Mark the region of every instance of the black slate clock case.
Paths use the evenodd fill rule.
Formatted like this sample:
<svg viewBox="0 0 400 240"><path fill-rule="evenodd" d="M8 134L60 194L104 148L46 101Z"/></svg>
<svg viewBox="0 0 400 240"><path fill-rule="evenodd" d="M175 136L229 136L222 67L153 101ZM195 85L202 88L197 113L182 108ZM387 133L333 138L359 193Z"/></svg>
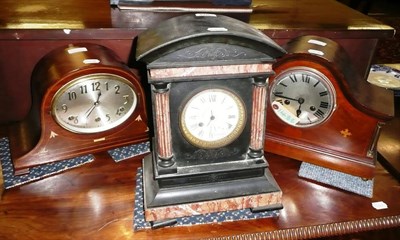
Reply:
<svg viewBox="0 0 400 240"><path fill-rule="evenodd" d="M136 59L147 64L147 77L152 90L152 103L154 127L153 154L143 160L146 208L248 195L254 195L271 192L281 192L268 169L268 164L264 156L264 144L257 149L251 146L251 141L263 142L265 131L265 96L254 94L259 91L265 95L269 76L273 75L272 64L276 58L281 56L286 52L264 34L245 23L226 16L210 14L189 14L170 19L153 28L146 31L139 35L136 51ZM212 88L226 89L237 94L243 102L246 109L246 125L239 137L229 144L219 148L208 149L195 146L186 141L179 127L180 114L184 105L195 93ZM258 136L254 136L254 127L259 130ZM260 114L260 120L252 119Z"/></svg>

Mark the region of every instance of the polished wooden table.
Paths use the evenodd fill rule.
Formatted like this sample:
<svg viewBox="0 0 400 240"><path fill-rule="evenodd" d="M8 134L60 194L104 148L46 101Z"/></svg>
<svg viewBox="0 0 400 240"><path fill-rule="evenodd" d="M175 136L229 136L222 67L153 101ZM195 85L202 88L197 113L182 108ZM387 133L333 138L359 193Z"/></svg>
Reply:
<svg viewBox="0 0 400 240"><path fill-rule="evenodd" d="M106 154L97 154L94 162L38 181L7 190L1 190L0 211L0 239L186 239L235 237L239 239L279 238L288 239L330 236L344 234L346 239L359 238L368 239L383 236L387 239L397 239L400 233L400 186L398 181L379 164L377 165L373 199L371 199L305 180L297 176L300 162L278 156L267 154L272 173L282 189L284 208L276 218L209 224L186 227L174 227L133 232L133 211L136 170L141 164L141 157L116 163ZM116 26L107 0L64 1L23 0L19 1L3 0L0 16L0 136L7 136L6 126L10 123L21 120L30 108L30 75L36 62L52 48L72 42L92 42L102 44L114 50L128 64L133 40L150 23L155 23L163 18L156 14L147 19L136 19L124 26ZM249 23L262 30L280 44L295 36L302 34L317 34L336 39L350 52L360 73L367 74L373 55L373 51L379 39L393 36L394 29L348 8L333 0L318 1L314 0L254 0L254 11L249 17ZM378 147L384 157L397 162L400 153L389 145L397 146L400 140L397 117L383 132ZM377 201L384 201L389 209L377 210L370 204Z"/></svg>
<svg viewBox="0 0 400 240"><path fill-rule="evenodd" d="M185 239L214 238L230 236L242 236L238 239L260 238L265 237L271 239L288 239L331 236L380 229L400 227L400 184L378 164L375 177L374 197L371 199L298 178L299 162L277 156L267 155L273 175L283 191L283 208L279 217L253 220L209 224L185 227L173 227L133 232L133 222L134 194L136 170L141 164L141 158L131 159L116 163L107 154L99 154L95 161L77 168L42 180L4 191L0 203L0 239L133 239ZM384 232L372 232L361 236L385 236L390 239L387 234L399 235L400 229L391 229ZM388 206L387 210L375 210L371 204L377 201L384 201Z"/></svg>

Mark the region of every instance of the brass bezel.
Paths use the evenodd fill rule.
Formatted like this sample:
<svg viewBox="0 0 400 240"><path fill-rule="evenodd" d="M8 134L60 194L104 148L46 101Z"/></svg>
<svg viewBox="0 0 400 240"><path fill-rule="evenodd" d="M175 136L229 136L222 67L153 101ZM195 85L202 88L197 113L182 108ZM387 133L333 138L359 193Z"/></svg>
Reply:
<svg viewBox="0 0 400 240"><path fill-rule="evenodd" d="M197 147L205 149L213 149L223 147L228 145L238 138L243 131L246 125L246 111L245 104L237 94L230 90L220 87L213 88L203 89L193 94L185 103L180 115L179 119L179 123L182 134L185 139L191 144ZM194 97L209 91L218 91L222 92L226 94L232 98L238 107L239 111L239 118L238 122L232 131L225 137L221 139L209 141L201 139L193 135L187 127L187 125L184 120L187 108Z"/></svg>

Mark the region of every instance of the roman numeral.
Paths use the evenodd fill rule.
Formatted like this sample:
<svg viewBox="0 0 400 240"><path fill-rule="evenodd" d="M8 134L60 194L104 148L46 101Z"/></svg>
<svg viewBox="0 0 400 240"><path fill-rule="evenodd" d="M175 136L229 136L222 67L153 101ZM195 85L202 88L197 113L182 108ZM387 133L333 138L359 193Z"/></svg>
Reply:
<svg viewBox="0 0 400 240"><path fill-rule="evenodd" d="M321 81L318 81L312 86L316 87L320 82Z"/></svg>
<svg viewBox="0 0 400 240"><path fill-rule="evenodd" d="M309 83L310 83L310 76L303 74L302 75L302 82Z"/></svg>
<svg viewBox="0 0 400 240"><path fill-rule="evenodd" d="M209 96L209 102L215 102L216 100L216 95L214 94L210 95Z"/></svg>
<svg viewBox="0 0 400 240"><path fill-rule="evenodd" d="M221 104L223 104L226 98L227 97L224 97L221 102Z"/></svg>
<svg viewBox="0 0 400 240"><path fill-rule="evenodd" d="M204 135L204 131L202 130L201 129L198 133L198 136L201 137Z"/></svg>
<svg viewBox="0 0 400 240"><path fill-rule="evenodd" d="M287 87L287 85L281 82L278 84L285 87Z"/></svg>
<svg viewBox="0 0 400 240"><path fill-rule="evenodd" d="M317 117L320 118L322 118L324 116L324 112L319 109L313 114Z"/></svg>
<svg viewBox="0 0 400 240"><path fill-rule="evenodd" d="M328 108L329 104L328 102L321 102L320 104L320 108Z"/></svg>
<svg viewBox="0 0 400 240"><path fill-rule="evenodd" d="M329 93L326 91L322 91L324 92L320 92L319 94L322 98L322 96L325 96Z"/></svg>
<svg viewBox="0 0 400 240"><path fill-rule="evenodd" d="M290 79L293 83L298 81L295 75L294 74L289 76Z"/></svg>

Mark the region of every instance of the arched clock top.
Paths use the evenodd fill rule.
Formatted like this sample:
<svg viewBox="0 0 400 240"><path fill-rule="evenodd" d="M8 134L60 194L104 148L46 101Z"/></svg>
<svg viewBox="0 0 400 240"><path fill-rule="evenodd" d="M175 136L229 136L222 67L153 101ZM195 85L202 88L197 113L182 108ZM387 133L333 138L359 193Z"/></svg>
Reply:
<svg viewBox="0 0 400 240"><path fill-rule="evenodd" d="M284 49L279 46L262 32L243 22L226 16L211 14L189 14L170 19L160 24L156 27L145 31L139 36L136 52L136 56L137 60L144 61L150 66L164 66L172 62L178 65L181 62L204 62L217 61L239 60L246 62L270 62L286 53Z"/></svg>
<svg viewBox="0 0 400 240"><path fill-rule="evenodd" d="M87 74L95 73L101 71L106 71L114 70L114 67L118 67L120 72L125 72L135 71L127 67L113 51L101 45L90 43L80 43L72 44L73 43L54 49L41 58L39 62L36 65L32 73L32 85L36 87L32 90L41 97L48 91L50 87L58 83L63 85L62 81L67 82L83 72ZM70 68L71 64L75 67L72 71ZM101 51L101 55L97 53Z"/></svg>
<svg viewBox="0 0 400 240"><path fill-rule="evenodd" d="M359 74L355 70L345 49L336 42L327 38L318 36L308 35L297 37L286 44L285 48L288 54L283 57L275 67L284 62L296 62L296 65L300 64L309 66L313 68L321 66L334 75L331 80L343 94L354 107L368 115L376 117L383 120L391 119L394 115L394 107L386 107L393 106L393 92L370 84Z"/></svg>

